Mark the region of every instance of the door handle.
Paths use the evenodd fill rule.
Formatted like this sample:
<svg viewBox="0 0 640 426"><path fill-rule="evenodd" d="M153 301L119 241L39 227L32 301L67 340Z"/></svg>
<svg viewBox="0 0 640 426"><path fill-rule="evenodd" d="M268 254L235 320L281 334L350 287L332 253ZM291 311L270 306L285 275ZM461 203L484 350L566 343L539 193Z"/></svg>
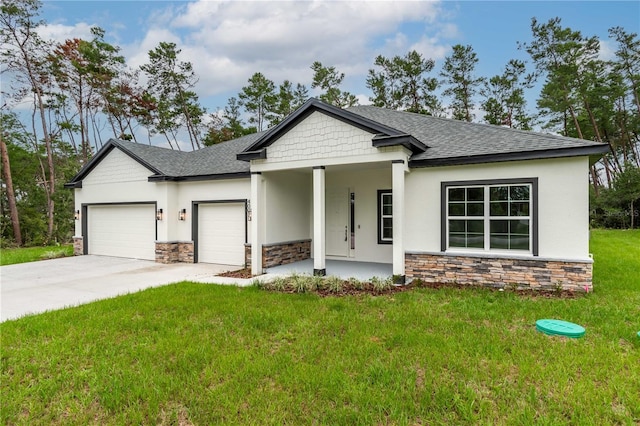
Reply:
<svg viewBox="0 0 640 426"><path fill-rule="evenodd" d="M349 240L347 238L347 226L345 226L345 234L344 241L345 241Z"/></svg>

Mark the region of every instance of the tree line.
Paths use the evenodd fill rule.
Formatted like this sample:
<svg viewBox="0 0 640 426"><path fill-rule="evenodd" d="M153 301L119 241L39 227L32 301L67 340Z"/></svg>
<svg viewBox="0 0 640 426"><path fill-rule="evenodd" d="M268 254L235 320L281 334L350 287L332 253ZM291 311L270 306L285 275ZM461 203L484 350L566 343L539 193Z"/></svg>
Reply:
<svg viewBox="0 0 640 426"><path fill-rule="evenodd" d="M221 111L206 111L195 90L198 79L191 63L180 59L181 49L174 43L162 42L148 53L148 62L136 69L128 66L120 48L105 41L105 30L93 27L89 39L73 38L59 43L43 39L37 31L46 23L40 19L40 0L5 0L0 7L1 58L5 101L1 111L2 192L0 196L0 236L2 244L42 244L69 239L73 223L72 193L61 188L110 137L150 144L159 137L172 149L181 150L183 140L193 150L263 130L279 123L309 98L309 87L286 79L278 85L260 72L254 73L236 96L232 96ZM391 57L377 56L366 77L370 103L380 107L528 130L537 127L567 136L599 141L608 144L612 152L591 166L592 216L595 225L636 227L640 191L640 41L637 35L619 27L609 29L610 38L616 45L615 58L607 61L600 58L600 40L563 26L559 17L542 23L533 18L531 24L531 41L516 44L530 56L530 70L524 60L510 59L499 75L484 77L475 72L479 59L472 46L455 45L436 75L434 60L413 51ZM345 74L316 60L310 66L313 76L310 86L322 101L343 108L358 104L356 96L342 88ZM542 83L533 113L528 107L525 94L537 81Z"/></svg>

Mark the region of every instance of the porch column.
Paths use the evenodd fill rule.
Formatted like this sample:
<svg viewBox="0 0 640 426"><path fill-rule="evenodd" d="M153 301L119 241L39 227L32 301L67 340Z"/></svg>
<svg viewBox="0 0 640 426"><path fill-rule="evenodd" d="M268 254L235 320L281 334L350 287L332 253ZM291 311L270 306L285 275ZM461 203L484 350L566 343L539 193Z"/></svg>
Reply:
<svg viewBox="0 0 640 426"><path fill-rule="evenodd" d="M313 274L317 276L326 276L325 251L326 223L325 222L325 166L318 166L313 168L313 219L314 223L313 230L314 269Z"/></svg>
<svg viewBox="0 0 640 426"><path fill-rule="evenodd" d="M405 284L405 254L403 237L404 235L404 228L405 204L404 200L405 192L405 164L404 160L392 160L392 211L393 241L393 266L394 284Z"/></svg>
<svg viewBox="0 0 640 426"><path fill-rule="evenodd" d="M261 229L260 225L263 212L261 211L262 203L261 204L263 189L261 172L252 172L251 175L251 255L251 275L260 275L263 273L262 262L262 246Z"/></svg>

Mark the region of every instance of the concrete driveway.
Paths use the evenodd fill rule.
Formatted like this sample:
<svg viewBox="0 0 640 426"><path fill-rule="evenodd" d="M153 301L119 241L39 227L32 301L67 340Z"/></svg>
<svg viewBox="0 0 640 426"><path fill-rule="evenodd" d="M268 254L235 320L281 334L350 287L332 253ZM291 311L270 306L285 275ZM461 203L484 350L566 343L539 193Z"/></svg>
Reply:
<svg viewBox="0 0 640 426"><path fill-rule="evenodd" d="M161 264L151 261L87 255L5 266L0 267L0 321L17 318L29 314L38 313L77 305L185 280L208 283L247 285L251 280L216 277L219 273L240 268L234 266L207 264Z"/></svg>

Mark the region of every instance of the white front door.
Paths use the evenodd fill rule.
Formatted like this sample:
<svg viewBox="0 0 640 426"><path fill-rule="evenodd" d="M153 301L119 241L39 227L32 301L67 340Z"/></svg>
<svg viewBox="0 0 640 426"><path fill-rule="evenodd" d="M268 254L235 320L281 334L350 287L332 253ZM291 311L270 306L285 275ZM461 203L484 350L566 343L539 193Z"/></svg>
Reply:
<svg viewBox="0 0 640 426"><path fill-rule="evenodd" d="M333 187L326 190L326 254L330 256L342 256L347 257L349 254L348 231L349 211L349 189L345 187Z"/></svg>

